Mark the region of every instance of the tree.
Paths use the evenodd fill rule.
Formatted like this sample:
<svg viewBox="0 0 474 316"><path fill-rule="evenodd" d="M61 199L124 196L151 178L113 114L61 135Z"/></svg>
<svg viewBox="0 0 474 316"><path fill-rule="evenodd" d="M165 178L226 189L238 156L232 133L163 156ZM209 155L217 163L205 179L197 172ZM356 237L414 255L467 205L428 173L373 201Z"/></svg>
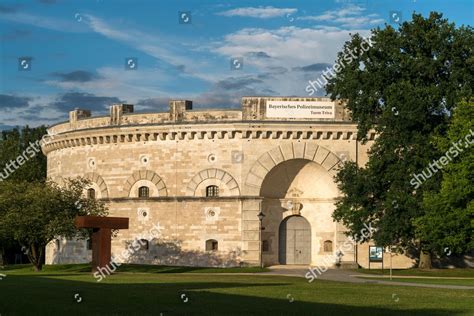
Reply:
<svg viewBox="0 0 474 316"><path fill-rule="evenodd" d="M46 181L47 168L46 165L46 156L43 155L39 147L39 142L46 133L46 128L42 126L35 128L31 128L27 126L21 129L17 128L7 131L2 131L0 139L0 171L2 174L0 181L8 180L29 181ZM21 167L11 172L7 169L7 165L12 161L16 161L20 155L29 158Z"/></svg>
<svg viewBox="0 0 474 316"><path fill-rule="evenodd" d="M440 191L426 192L424 202L425 214L415 220L416 231L420 239L431 241L429 250L440 255L461 254L474 249L474 147L474 128L472 122L474 115L474 98L469 102L461 102L454 112L453 118L448 129L447 137L436 137L435 142L440 150L451 155L452 161L443 168L441 186ZM454 147L453 143L460 143L459 150Z"/></svg>
<svg viewBox="0 0 474 316"><path fill-rule="evenodd" d="M33 264L36 271L40 271L42 267L41 259L44 247L50 242L60 236L68 238L79 236L85 237L90 233L86 230L77 230L74 224L74 217L84 215L106 216L108 212L103 202L94 199L84 198L84 190L90 183L85 179L69 179L64 187L60 187L56 184L51 182L22 182L6 181L0 183L0 234L11 236L24 247L28 250L27 254L29 259Z"/></svg>
<svg viewBox="0 0 474 316"><path fill-rule="evenodd" d="M38 181L42 182L46 181L46 158L41 152L39 146L39 142L46 133L46 128L42 126L35 128L30 128L27 126L22 128L17 128L7 131L2 131L0 135L0 182L5 181L28 181L26 182ZM6 251L12 250L17 247L17 243L13 240L11 235L0 234L0 265L3 261L3 257ZM25 156L29 159L18 169L12 169L11 162L16 160L21 156Z"/></svg>
<svg viewBox="0 0 474 316"><path fill-rule="evenodd" d="M434 134L444 135L450 117L449 113L455 108L457 102L472 95L474 84L474 33L471 27L457 27L443 18L440 13L431 13L427 19L418 14L413 14L412 21L403 23L397 30L389 26L372 30L371 34L372 46L365 51L360 49L363 39L359 34L352 35L338 56L338 63L345 65L337 75L329 79L326 89L332 99L347 99L347 107L358 126L358 140L366 143L369 130L374 130L378 135L370 150L368 163L364 166L358 166L353 163L346 163L336 178L342 197L337 204L333 217L347 226L351 235L357 237L364 224L370 224L376 231L372 237L380 246L397 245L406 250L416 249L420 256L420 266L430 267L431 261L430 256L431 242L416 235L414 221L425 214L424 191L438 190L442 174L435 172L421 185L415 188L410 182L414 174L419 174L443 153L431 141ZM351 51L355 58L348 64L343 61Z"/></svg>

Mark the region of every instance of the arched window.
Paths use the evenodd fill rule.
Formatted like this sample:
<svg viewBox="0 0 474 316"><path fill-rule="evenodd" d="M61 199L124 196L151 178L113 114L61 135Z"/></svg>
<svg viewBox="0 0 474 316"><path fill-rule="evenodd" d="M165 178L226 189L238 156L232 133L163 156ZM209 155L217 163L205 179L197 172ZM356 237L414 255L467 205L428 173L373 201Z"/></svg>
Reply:
<svg viewBox="0 0 474 316"><path fill-rule="evenodd" d="M206 197L218 197L219 195L219 187L215 185L211 185L206 187Z"/></svg>
<svg viewBox="0 0 474 316"><path fill-rule="evenodd" d="M95 189L91 188L90 187L87 191L87 197L90 199L94 199L96 198L96 194Z"/></svg>
<svg viewBox="0 0 474 316"><path fill-rule="evenodd" d="M269 244L268 240L263 240L262 243L262 252L268 252L269 250Z"/></svg>
<svg viewBox="0 0 474 316"><path fill-rule="evenodd" d="M333 244L332 241L328 240L327 239L324 243L324 252L332 252L333 248Z"/></svg>
<svg viewBox="0 0 474 316"><path fill-rule="evenodd" d="M149 248L149 241L145 239L140 239L139 242L140 246L140 250L148 250Z"/></svg>
<svg viewBox="0 0 474 316"><path fill-rule="evenodd" d="M91 239L87 239L86 244L87 250L92 250L92 241Z"/></svg>
<svg viewBox="0 0 474 316"><path fill-rule="evenodd" d="M143 186L138 189L138 196L141 198L148 198L149 196L149 188L145 186Z"/></svg>
<svg viewBox="0 0 474 316"><path fill-rule="evenodd" d="M213 239L210 239L206 241L206 251L217 251L218 249L218 243L217 241Z"/></svg>

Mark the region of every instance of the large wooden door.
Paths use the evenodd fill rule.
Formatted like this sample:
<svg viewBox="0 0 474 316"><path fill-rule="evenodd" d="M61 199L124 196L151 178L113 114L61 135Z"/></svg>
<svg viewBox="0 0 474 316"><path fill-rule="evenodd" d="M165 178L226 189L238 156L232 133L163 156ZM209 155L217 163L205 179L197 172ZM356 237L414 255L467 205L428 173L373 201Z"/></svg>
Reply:
<svg viewBox="0 0 474 316"><path fill-rule="evenodd" d="M293 216L286 219L280 224L279 235L279 258L280 264L310 264L311 260L311 232L310 225L304 217L300 216Z"/></svg>

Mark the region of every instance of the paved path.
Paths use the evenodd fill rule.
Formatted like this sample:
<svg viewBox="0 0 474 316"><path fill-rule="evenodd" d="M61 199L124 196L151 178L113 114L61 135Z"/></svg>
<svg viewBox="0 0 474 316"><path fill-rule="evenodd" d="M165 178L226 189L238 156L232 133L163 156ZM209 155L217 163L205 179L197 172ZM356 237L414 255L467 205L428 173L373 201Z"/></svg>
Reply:
<svg viewBox="0 0 474 316"><path fill-rule="evenodd" d="M375 284L421 287L455 289L474 289L474 286L443 285L439 284L432 284L412 283L380 280L364 279L368 275L366 274L358 273L351 270L337 269L329 269L320 275L315 271L317 279L352 283ZM265 275L274 275L287 276L304 277L309 270L308 267L302 266L274 266L269 268L272 271L256 274Z"/></svg>

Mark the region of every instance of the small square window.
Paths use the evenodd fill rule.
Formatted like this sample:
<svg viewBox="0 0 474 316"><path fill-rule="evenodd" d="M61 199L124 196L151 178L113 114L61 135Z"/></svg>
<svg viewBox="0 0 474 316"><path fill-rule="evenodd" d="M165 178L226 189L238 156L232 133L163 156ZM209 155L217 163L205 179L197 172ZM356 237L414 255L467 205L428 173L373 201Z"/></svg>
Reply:
<svg viewBox="0 0 474 316"><path fill-rule="evenodd" d="M145 186L143 186L139 188L138 192L138 196L141 198L148 198L149 196L149 188Z"/></svg>
<svg viewBox="0 0 474 316"><path fill-rule="evenodd" d="M206 241L206 251L217 251L218 249L218 242L215 240L211 239Z"/></svg>
<svg viewBox="0 0 474 316"><path fill-rule="evenodd" d="M215 185L211 185L206 187L206 197L218 197L219 195L219 187Z"/></svg>
<svg viewBox="0 0 474 316"><path fill-rule="evenodd" d="M333 244L332 241L328 240L327 239L324 243L323 250L324 248L324 252L332 252L333 248Z"/></svg>

